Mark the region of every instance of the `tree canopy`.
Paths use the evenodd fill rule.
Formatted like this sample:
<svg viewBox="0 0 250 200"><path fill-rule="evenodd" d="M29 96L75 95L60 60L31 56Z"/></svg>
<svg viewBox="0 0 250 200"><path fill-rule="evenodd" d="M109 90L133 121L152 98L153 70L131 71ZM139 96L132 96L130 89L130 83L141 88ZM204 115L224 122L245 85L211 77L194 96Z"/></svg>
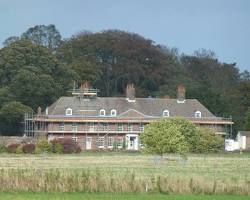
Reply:
<svg viewBox="0 0 250 200"><path fill-rule="evenodd" d="M247 110L250 105L250 76L248 71L240 72L235 63L225 63L218 60L215 53L209 50L202 49L197 51L192 55L179 54L178 49L156 43L137 34L118 30L110 30L94 33L87 31L81 32L67 39L62 40L60 33L54 25L38 25L30 28L19 36L12 36L6 39L3 47L0 51L0 108L12 101L17 101L35 110L39 106L46 107L62 95L68 95L67 91L71 88L74 80L79 84L85 81L89 81L100 90L99 96L122 96L127 83L133 82L136 86L136 96L141 97L163 97L168 95L172 98L176 98L176 85L181 84L186 85L187 98L196 98L217 116L228 117L232 115L236 130L242 129L246 126L244 120Z"/></svg>

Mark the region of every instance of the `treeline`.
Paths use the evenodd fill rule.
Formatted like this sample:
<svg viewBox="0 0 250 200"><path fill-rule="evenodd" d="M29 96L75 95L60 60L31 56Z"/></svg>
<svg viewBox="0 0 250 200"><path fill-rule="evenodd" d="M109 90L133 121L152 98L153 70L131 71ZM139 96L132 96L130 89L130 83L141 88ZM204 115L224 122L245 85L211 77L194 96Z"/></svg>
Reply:
<svg viewBox="0 0 250 200"><path fill-rule="evenodd" d="M250 73L246 71L240 73L235 63L225 63L218 61L215 54L211 51L202 49L191 55L179 54L177 49L158 44L137 34L116 30L109 30L96 33L84 31L77 34L68 39L63 39L54 25L39 25L29 29L19 36L13 36L6 39L3 43L4 47L0 50L0 135L18 135L22 134L23 113L31 110L36 111L38 106L44 108L52 103L59 97L63 95L70 95L69 91L75 81L79 84L85 81L90 81L94 87L100 89L100 96L122 96L127 83L132 82L136 84L138 97L162 97L166 95L176 97L176 86L181 83L187 87L187 98L197 98L210 110L216 115L227 117L231 116L236 123L235 130L244 129L250 130Z"/></svg>

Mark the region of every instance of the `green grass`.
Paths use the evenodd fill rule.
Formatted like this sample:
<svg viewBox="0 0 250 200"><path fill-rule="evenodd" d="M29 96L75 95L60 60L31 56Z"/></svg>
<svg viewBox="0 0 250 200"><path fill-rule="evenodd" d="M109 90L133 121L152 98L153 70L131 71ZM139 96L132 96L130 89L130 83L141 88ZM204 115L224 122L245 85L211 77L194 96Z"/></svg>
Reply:
<svg viewBox="0 0 250 200"><path fill-rule="evenodd" d="M153 200L207 200L248 200L250 196L246 196L224 195L174 195L152 194L115 194L99 193L95 194L87 193L0 193L0 199L9 200L45 200L43 199L50 200Z"/></svg>
<svg viewBox="0 0 250 200"><path fill-rule="evenodd" d="M18 192L23 191L71 192L78 191L85 192L147 192L145 191L176 193L181 194L191 193L196 194L250 194L250 158L248 153L216 154L189 155L187 161L182 160L178 155L168 155L166 159L161 160L156 156L139 153L96 152L88 152L77 155L57 155L53 154L33 155L0 154L0 191Z"/></svg>

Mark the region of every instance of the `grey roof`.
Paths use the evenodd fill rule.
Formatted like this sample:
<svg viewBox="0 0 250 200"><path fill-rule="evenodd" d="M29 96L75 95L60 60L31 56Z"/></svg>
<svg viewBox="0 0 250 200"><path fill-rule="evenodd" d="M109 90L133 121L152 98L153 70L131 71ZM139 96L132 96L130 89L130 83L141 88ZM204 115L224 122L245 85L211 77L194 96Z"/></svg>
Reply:
<svg viewBox="0 0 250 200"><path fill-rule="evenodd" d="M239 132L241 135L242 136L250 136L250 131L239 131Z"/></svg>
<svg viewBox="0 0 250 200"><path fill-rule="evenodd" d="M201 111L203 117L215 117L211 112L196 99L186 99L184 103L178 103L176 99L147 98L135 98L135 102L130 102L124 97L99 97L91 99L84 99L74 96L72 97L61 97L54 103L49 107L49 115L65 115L65 111L67 108L71 108L74 116L99 116L100 109L105 109L106 113L106 116L110 116L111 109L115 109L117 112L117 118L130 110L134 110L146 116L144 117L161 117L163 110L168 110L170 115L170 116L174 116L193 117L196 111Z"/></svg>

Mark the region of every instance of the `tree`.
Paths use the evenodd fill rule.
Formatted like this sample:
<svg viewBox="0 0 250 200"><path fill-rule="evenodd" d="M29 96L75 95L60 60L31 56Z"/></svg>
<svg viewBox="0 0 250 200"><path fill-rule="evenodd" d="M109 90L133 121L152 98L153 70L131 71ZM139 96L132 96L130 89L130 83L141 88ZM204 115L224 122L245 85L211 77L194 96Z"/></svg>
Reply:
<svg viewBox="0 0 250 200"><path fill-rule="evenodd" d="M185 137L182 133L181 131L181 127L176 122L172 120L164 119L165 120L161 120L153 122L146 126L145 131L141 134L140 138L147 152L159 154L159 155L163 156L164 153L183 153L188 152L189 148L188 150L189 145Z"/></svg>
<svg viewBox="0 0 250 200"><path fill-rule="evenodd" d="M59 32L54 25L51 24L47 26L45 25L37 25L28 29L27 31L22 34L21 38L28 39L32 41L33 43L44 46L50 49L55 49L59 47L61 45L62 41L61 36Z"/></svg>
<svg viewBox="0 0 250 200"><path fill-rule="evenodd" d="M246 130L250 130L250 107L249 107L245 114L245 118L244 129Z"/></svg>
<svg viewBox="0 0 250 200"><path fill-rule="evenodd" d="M59 62L50 50L42 46L34 44L31 41L22 39L0 50L0 85L7 88L14 100L20 101L22 103L31 107L35 110L39 105L44 107L52 103L58 97L66 94L67 90L72 89L72 82L76 79L76 75L74 71ZM0 91L0 100L2 99L1 95L4 91Z"/></svg>
<svg viewBox="0 0 250 200"><path fill-rule="evenodd" d="M8 38L3 42L3 44L5 47L8 46L13 43L21 39L17 36L12 36Z"/></svg>
<svg viewBox="0 0 250 200"><path fill-rule="evenodd" d="M15 101L13 101L6 104L1 108L0 113L0 134L3 135L22 135L23 133L23 124L20 122L23 122L24 114L25 113L30 113L34 111L29 107L24 105L19 102Z"/></svg>

